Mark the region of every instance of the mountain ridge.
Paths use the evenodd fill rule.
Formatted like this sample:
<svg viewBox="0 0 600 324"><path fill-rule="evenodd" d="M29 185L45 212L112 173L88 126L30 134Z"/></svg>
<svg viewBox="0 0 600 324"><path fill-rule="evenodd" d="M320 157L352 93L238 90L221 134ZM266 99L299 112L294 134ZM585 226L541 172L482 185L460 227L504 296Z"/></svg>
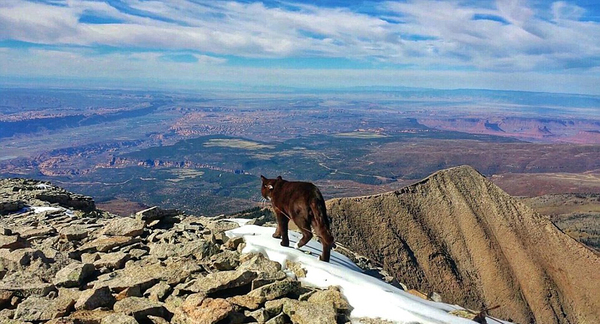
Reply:
<svg viewBox="0 0 600 324"><path fill-rule="evenodd" d="M477 309L501 305L499 309L492 311L492 315L522 323L554 323L595 322L600 321L600 312L594 306L600 305L600 257L590 249L566 235L552 223L503 191L470 166L460 166L437 172L420 181L396 191L370 196L331 199L327 203L335 238L354 251L381 263L386 270L401 282L425 292L439 292L445 300Z"/></svg>

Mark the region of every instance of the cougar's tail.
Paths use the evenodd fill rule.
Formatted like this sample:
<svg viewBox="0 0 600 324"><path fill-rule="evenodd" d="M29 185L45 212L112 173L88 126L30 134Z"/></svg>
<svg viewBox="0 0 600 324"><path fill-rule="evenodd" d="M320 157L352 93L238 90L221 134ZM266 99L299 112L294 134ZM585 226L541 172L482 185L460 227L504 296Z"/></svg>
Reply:
<svg viewBox="0 0 600 324"><path fill-rule="evenodd" d="M315 187L315 197L311 200L310 205L311 210L313 215L313 227L316 233L327 246L331 246L334 245L334 240L331 232L329 218L328 218L326 209L325 202L319 190Z"/></svg>

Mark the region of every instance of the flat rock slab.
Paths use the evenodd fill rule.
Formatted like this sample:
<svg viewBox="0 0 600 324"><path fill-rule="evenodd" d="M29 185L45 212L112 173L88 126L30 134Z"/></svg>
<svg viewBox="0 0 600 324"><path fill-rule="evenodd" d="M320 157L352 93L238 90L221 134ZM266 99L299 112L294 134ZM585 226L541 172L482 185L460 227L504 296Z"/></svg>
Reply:
<svg viewBox="0 0 600 324"><path fill-rule="evenodd" d="M75 303L75 301L71 298L60 298L51 299L40 297L30 296L18 305L15 314L15 319L23 321L45 321L64 316Z"/></svg>
<svg viewBox="0 0 600 324"><path fill-rule="evenodd" d="M40 227L38 228L31 228L23 231L19 231L21 237L27 239L41 237L52 235L56 233L56 229L52 227Z"/></svg>
<svg viewBox="0 0 600 324"><path fill-rule="evenodd" d="M247 270L243 271L239 271L224 271L212 273L204 277L195 279L191 281L182 288L182 290L194 292L196 293L201 292L206 294L215 292L226 289L239 287L250 284L257 276L255 272Z"/></svg>
<svg viewBox="0 0 600 324"><path fill-rule="evenodd" d="M72 225L67 227L60 229L59 234L61 238L66 240L69 241L76 241L81 240L87 237L89 233L89 231L87 227L80 225Z"/></svg>
<svg viewBox="0 0 600 324"><path fill-rule="evenodd" d="M126 261L130 258L129 254L121 252L110 253L101 255L99 260L97 260L93 263L96 268L100 268L119 269L123 267Z"/></svg>
<svg viewBox="0 0 600 324"><path fill-rule="evenodd" d="M110 237L106 236L102 236L93 241L87 243L80 247L78 250L82 252L96 252L94 251L103 252L107 252L116 247L119 247L138 242L140 240L129 236L114 236Z"/></svg>
<svg viewBox="0 0 600 324"><path fill-rule="evenodd" d="M0 290L12 291L17 295L21 297L27 297L32 295L37 296L44 296L54 289L55 291L55 286L51 283L47 283L30 273L26 272L15 272L5 277L0 282Z"/></svg>
<svg viewBox="0 0 600 324"><path fill-rule="evenodd" d="M202 271L202 267L192 260L179 260L165 263L137 264L116 271L109 275L101 275L94 284L94 287L109 286L113 292L120 292L126 289L139 288L142 292L151 287L160 281L164 281L169 284L174 285L184 281L193 274Z"/></svg>
<svg viewBox="0 0 600 324"><path fill-rule="evenodd" d="M136 213L135 218L143 221L147 223L157 220L160 220L166 217L170 217L175 216L181 213L177 210L164 210L156 206L140 211Z"/></svg>
<svg viewBox="0 0 600 324"><path fill-rule="evenodd" d="M145 222L142 220L133 218L125 217L120 217L122 218L117 218L111 221L106 225L104 229L103 234L109 236L131 236L133 237L141 235L143 233L145 226Z"/></svg>

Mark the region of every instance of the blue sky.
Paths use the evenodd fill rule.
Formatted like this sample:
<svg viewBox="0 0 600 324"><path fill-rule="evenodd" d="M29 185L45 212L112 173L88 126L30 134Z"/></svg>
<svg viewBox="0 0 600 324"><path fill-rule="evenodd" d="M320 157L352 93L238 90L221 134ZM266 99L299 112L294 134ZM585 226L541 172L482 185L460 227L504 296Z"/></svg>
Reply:
<svg viewBox="0 0 600 324"><path fill-rule="evenodd" d="M334 0L312 1L278 1L130 0L108 1L44 0L1 0L0 6L0 83L68 85L141 88L145 87L186 88L268 86L275 87L328 88L366 86L395 86L443 88L477 88L600 94L600 3L593 1L541 1L509 0L487 1L346 1Z"/></svg>

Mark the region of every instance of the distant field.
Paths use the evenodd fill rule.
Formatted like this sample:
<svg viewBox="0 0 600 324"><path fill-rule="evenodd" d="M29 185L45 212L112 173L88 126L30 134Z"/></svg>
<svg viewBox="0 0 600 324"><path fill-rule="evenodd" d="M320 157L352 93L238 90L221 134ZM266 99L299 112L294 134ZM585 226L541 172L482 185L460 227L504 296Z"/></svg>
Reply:
<svg viewBox="0 0 600 324"><path fill-rule="evenodd" d="M350 132L346 133L340 133L333 135L336 137L354 138L361 139L365 139L382 138L387 137L386 135L377 133L367 132Z"/></svg>
<svg viewBox="0 0 600 324"><path fill-rule="evenodd" d="M268 149L272 149L276 146L262 144L255 142L247 140L237 139L210 139L203 145L206 147L223 147L250 150Z"/></svg>
<svg viewBox="0 0 600 324"><path fill-rule="evenodd" d="M523 198L524 202L532 207L539 213L547 216L563 231L575 239L595 249L600 253L600 193L595 193L591 194L560 194L546 195L530 198Z"/></svg>

